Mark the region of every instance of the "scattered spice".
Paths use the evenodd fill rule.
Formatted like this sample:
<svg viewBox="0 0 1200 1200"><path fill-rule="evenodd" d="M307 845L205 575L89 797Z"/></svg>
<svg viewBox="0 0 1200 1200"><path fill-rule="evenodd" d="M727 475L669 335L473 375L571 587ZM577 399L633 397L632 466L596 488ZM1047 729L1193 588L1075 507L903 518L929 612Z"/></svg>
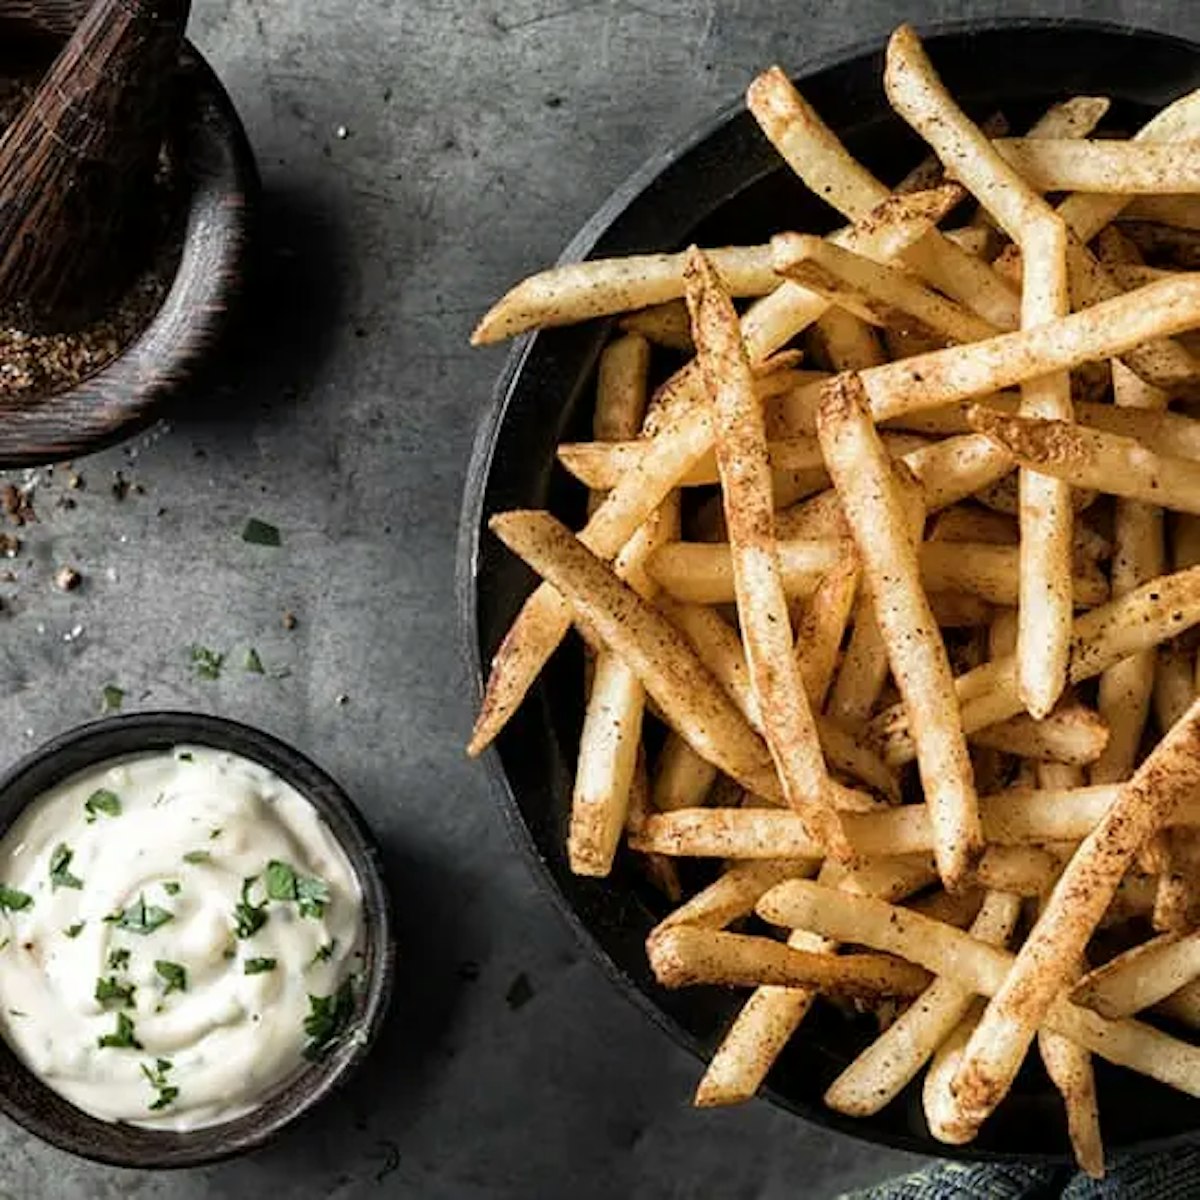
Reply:
<svg viewBox="0 0 1200 1200"><path fill-rule="evenodd" d="M15 535L5 532L0 534L0 554L7 558L15 558L19 553L21 546L21 540Z"/></svg>
<svg viewBox="0 0 1200 1200"><path fill-rule="evenodd" d="M37 518L32 502L30 490L20 488L9 482L0 491L0 504L12 524L20 526L36 522ZM5 363L3 348L0 344L0 380L2 382ZM4 390L1 382L0 383L0 393Z"/></svg>
<svg viewBox="0 0 1200 1200"><path fill-rule="evenodd" d="M282 615L282 624L284 629L290 631L294 630L297 626L298 622L294 613L289 610L285 610Z"/></svg>
<svg viewBox="0 0 1200 1200"><path fill-rule="evenodd" d="M104 714L119 711L122 707L125 694L124 690L118 686L110 684L103 686L100 713Z"/></svg>
<svg viewBox="0 0 1200 1200"><path fill-rule="evenodd" d="M56 573L54 579L55 585L62 591L69 592L77 589L82 582L82 574L72 566L64 565Z"/></svg>
<svg viewBox="0 0 1200 1200"><path fill-rule="evenodd" d="M116 470L113 474L113 480L111 488L114 499L119 502L123 501L129 493L131 485L124 475L122 471Z"/></svg>
<svg viewBox="0 0 1200 1200"><path fill-rule="evenodd" d="M261 659L256 649L252 647L247 650L244 662L244 670L248 673L261 675L265 673Z"/></svg>
<svg viewBox="0 0 1200 1200"><path fill-rule="evenodd" d="M224 653L220 653L200 645L192 645L190 653L193 672L199 678L207 680L215 680L220 678L225 657Z"/></svg>

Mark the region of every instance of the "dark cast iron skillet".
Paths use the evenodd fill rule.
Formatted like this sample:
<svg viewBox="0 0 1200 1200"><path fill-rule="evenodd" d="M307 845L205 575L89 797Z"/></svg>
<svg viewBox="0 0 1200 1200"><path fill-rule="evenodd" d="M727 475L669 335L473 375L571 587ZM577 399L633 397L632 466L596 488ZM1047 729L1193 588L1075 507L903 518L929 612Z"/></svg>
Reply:
<svg viewBox="0 0 1200 1200"><path fill-rule="evenodd" d="M714 988L667 991L656 985L645 962L644 937L663 909L626 857L619 860L609 880L575 878L565 861L566 828L582 709L582 657L574 641L559 651L484 761L513 832L549 895L614 982L683 1046L707 1058L742 1001L740 993ZM588 437L596 360L609 332L608 323L594 322L524 338L513 348L479 427L466 486L460 533L457 586L467 650L476 681L535 581L529 570L485 531L488 514L511 508L548 508L578 527L583 521L583 493L554 464L557 443ZM793 178L739 102L648 163L604 204L564 252L563 260L676 249L693 240L705 245L757 242L782 229L825 230L835 225L835 215ZM1017 130L1050 103L1075 94L1101 94L1115 101L1105 127L1133 130L1164 104L1200 84L1200 47L1184 40L1115 25L1054 20L945 26L926 40L932 58L954 94L976 118L1002 107ZM1069 1153L1061 1102L1038 1064L1026 1065L1012 1093L972 1145L956 1150L931 1138L922 1115L918 1082L875 1117L851 1120L821 1105L824 1088L870 1039L871 1029L824 1008L811 1014L770 1075L767 1098L809 1120L875 1142L927 1154L1029 1161L1065 1161ZM897 181L926 150L888 106L882 87L882 51L878 47L804 66L797 75L802 91L854 152L885 180ZM1097 1063L1104 1137L1110 1150L1157 1149L1188 1141L1200 1127L1200 1103L1131 1073Z"/></svg>

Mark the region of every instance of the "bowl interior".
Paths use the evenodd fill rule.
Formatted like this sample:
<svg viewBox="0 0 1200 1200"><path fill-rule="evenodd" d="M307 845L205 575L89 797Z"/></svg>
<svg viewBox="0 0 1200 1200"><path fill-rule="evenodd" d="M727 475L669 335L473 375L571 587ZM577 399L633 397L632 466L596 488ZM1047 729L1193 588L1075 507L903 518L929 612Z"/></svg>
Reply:
<svg viewBox="0 0 1200 1200"><path fill-rule="evenodd" d="M614 977L683 1043L707 1056L741 1003L741 995L716 988L668 992L655 984L645 962L644 937L664 909L626 857L605 882L574 877L565 860L565 834L582 711L581 654L573 640L559 651L488 757L514 825L563 910ZM478 439L467 486L460 558L460 585L469 649L476 665L488 662L534 581L530 572L485 532L487 515L507 508L548 507L578 527L583 519L583 493L554 464L559 441L588 438L596 359L610 331L604 322L538 334L514 350ZM1170 100L1200 84L1200 47L1177 39L1116 27L1053 22L952 30L926 40L933 59L955 96L977 119L1001 108L1018 131L1054 102L1076 94L1102 94L1115 101L1104 128L1131 131ZM835 226L837 216L787 172L741 106L720 116L681 147L653 162L595 216L563 257L580 258L678 248L693 240L706 246L761 241L784 228L819 231ZM770 1076L769 1096L787 1108L852 1134L924 1153L962 1154L931 1139L921 1111L918 1083L875 1117L855 1121L824 1110L819 1098L834 1077L871 1038L871 1026L822 1007L808 1018ZM925 148L888 107L882 88L882 53L874 50L801 75L801 89L857 156L886 181L896 182L925 154ZM1098 1072L1105 1139L1112 1149L1170 1143L1200 1129L1200 1103L1101 1063ZM1058 1158L1068 1154L1060 1101L1039 1067L1027 1064L1012 1094L963 1157Z"/></svg>
<svg viewBox="0 0 1200 1200"><path fill-rule="evenodd" d="M26 1069L6 1043L0 1039L0 1110L39 1136L65 1150L103 1162L140 1167L179 1167L218 1160L258 1146L330 1092L362 1057L377 1034L386 1014L394 967L390 906L376 845L355 809L337 784L303 755L261 731L217 718L185 713L140 713L106 719L70 732L38 749L0 781L0 837L27 804L64 779L100 762L189 743L230 751L267 766L313 804L347 854L362 890L364 928L362 978L353 1030L317 1062L303 1064L250 1113L229 1122L181 1134L101 1121L85 1114L51 1090Z"/></svg>

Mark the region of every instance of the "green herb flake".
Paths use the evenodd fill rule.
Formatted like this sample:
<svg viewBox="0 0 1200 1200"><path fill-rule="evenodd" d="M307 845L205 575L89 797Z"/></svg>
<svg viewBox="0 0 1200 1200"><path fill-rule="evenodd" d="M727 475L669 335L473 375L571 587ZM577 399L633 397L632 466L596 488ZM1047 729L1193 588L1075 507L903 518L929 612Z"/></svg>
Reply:
<svg viewBox="0 0 1200 1200"><path fill-rule="evenodd" d="M28 894L0 883L0 911L22 911L32 906L33 898Z"/></svg>
<svg viewBox="0 0 1200 1200"><path fill-rule="evenodd" d="M194 756L191 752L183 751L176 756L178 761L185 762L194 762Z"/></svg>
<svg viewBox="0 0 1200 1200"><path fill-rule="evenodd" d="M244 662L244 670L248 673L261 675L265 674L264 666L256 649L252 647L247 650Z"/></svg>
<svg viewBox="0 0 1200 1200"><path fill-rule="evenodd" d="M179 1088L166 1082L166 1076L173 1068L173 1063L168 1059L157 1058L153 1067L142 1063L141 1070L151 1087L158 1093L156 1099L147 1106L152 1111L157 1111L166 1107L179 1096Z"/></svg>
<svg viewBox="0 0 1200 1200"><path fill-rule="evenodd" d="M336 948L337 942L336 938L319 947L314 954L310 965L314 965L318 963L328 962L331 958Z"/></svg>
<svg viewBox="0 0 1200 1200"><path fill-rule="evenodd" d="M11 943L11 937L6 936L0 943L0 952L8 948Z"/></svg>
<svg viewBox="0 0 1200 1200"><path fill-rule="evenodd" d="M273 859L268 864L266 871L267 896L272 900L297 902L300 915L305 917L321 918L330 899L328 884L317 878L298 875L289 864Z"/></svg>
<svg viewBox="0 0 1200 1200"><path fill-rule="evenodd" d="M95 791L89 796L84 805L87 823L92 823L96 820L98 815L102 814L112 817L120 816L122 812L122 803L119 796L110 790L102 788Z"/></svg>
<svg viewBox="0 0 1200 1200"><path fill-rule="evenodd" d="M190 650L190 659L193 672L198 678L206 680L216 680L220 678L225 658L225 654L194 643Z"/></svg>
<svg viewBox="0 0 1200 1200"><path fill-rule="evenodd" d="M98 977L94 994L97 1002L104 1006L115 1004L121 1007L133 1007L134 1001L135 984L119 984L115 975L106 977Z"/></svg>
<svg viewBox="0 0 1200 1200"><path fill-rule="evenodd" d="M279 529L274 525L256 518L252 517L247 520L242 532L242 541L261 546L278 547L283 543Z"/></svg>
<svg viewBox="0 0 1200 1200"><path fill-rule="evenodd" d="M174 919L173 913L161 907L147 904L143 893L137 902L126 909L106 916L104 920L130 932L147 935Z"/></svg>
<svg viewBox="0 0 1200 1200"><path fill-rule="evenodd" d="M162 886L165 893L170 896L178 895L181 890L181 884L177 881L165 881Z"/></svg>
<svg viewBox="0 0 1200 1200"><path fill-rule="evenodd" d="M79 922L68 927L64 932L66 937L72 939L77 938L85 927L85 922Z"/></svg>
<svg viewBox="0 0 1200 1200"><path fill-rule="evenodd" d="M210 840L215 840L219 838L222 833L222 829L219 827L213 829L210 833Z"/></svg>
<svg viewBox="0 0 1200 1200"><path fill-rule="evenodd" d="M97 1039L98 1048L125 1048L142 1049L141 1043L136 1040L134 1022L123 1012L119 1012L116 1016L116 1026L113 1033L103 1035Z"/></svg>
<svg viewBox="0 0 1200 1200"><path fill-rule="evenodd" d="M163 995L168 995L172 992L177 990L182 992L187 990L187 969L180 964L165 960L156 960L154 964L156 973L167 983Z"/></svg>
<svg viewBox="0 0 1200 1200"><path fill-rule="evenodd" d="M277 965L277 959L270 957L247 958L244 965L244 973L249 976L274 971Z"/></svg>
<svg viewBox="0 0 1200 1200"><path fill-rule="evenodd" d="M102 691L100 711L101 715L119 711L122 707L125 694L124 690L118 686L110 684L104 686Z"/></svg>
<svg viewBox="0 0 1200 1200"><path fill-rule="evenodd" d="M268 921L267 904L265 900L257 905L250 902L249 895L250 889L257 881L258 877L254 876L244 879L241 891L241 898L234 911L236 936L242 940L254 935Z"/></svg>
<svg viewBox="0 0 1200 1200"><path fill-rule="evenodd" d="M110 952L107 965L112 970L122 970L128 967L130 961L131 953L128 948L116 948Z"/></svg>
<svg viewBox="0 0 1200 1200"><path fill-rule="evenodd" d="M346 979L334 995L322 997L309 995L310 1011L304 1022L304 1032L309 1040L304 1050L305 1057L311 1061L319 1059L330 1049L334 1042L346 1032L354 1016L355 1006L353 983L351 979Z"/></svg>
<svg viewBox="0 0 1200 1200"><path fill-rule="evenodd" d="M197 865L211 862L212 857L210 852L206 850L195 850L190 851L183 855L183 862L190 864Z"/></svg>
<svg viewBox="0 0 1200 1200"><path fill-rule="evenodd" d="M55 848L51 856L49 866L49 876L53 891L62 886L78 890L83 888L83 881L69 872L69 866L73 858L74 852L66 843L59 843Z"/></svg>

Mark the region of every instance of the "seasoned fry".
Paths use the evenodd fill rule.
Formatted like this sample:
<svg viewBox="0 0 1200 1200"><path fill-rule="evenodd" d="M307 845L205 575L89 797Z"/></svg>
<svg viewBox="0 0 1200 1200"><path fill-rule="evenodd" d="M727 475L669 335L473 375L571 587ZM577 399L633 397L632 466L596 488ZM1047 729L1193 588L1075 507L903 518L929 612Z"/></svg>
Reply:
<svg viewBox="0 0 1200 1200"><path fill-rule="evenodd" d="M1156 660L1153 699L1154 711L1160 731L1164 733L1177 723L1187 709L1196 694L1194 685L1193 656L1187 647L1177 641L1171 641L1159 647Z"/></svg>
<svg viewBox="0 0 1200 1200"><path fill-rule="evenodd" d="M959 1022L971 1005L973 992L956 981L943 977L936 979L890 1027L840 1074L824 1095L824 1104L847 1115L866 1116L876 1113L892 1100L917 1073ZM994 892L988 895L970 930L970 936L989 945L1004 945L1014 929L1020 910L1020 899L1015 896Z"/></svg>
<svg viewBox="0 0 1200 1200"><path fill-rule="evenodd" d="M819 415L819 434L829 469L853 532L893 672L911 715L921 776L933 821L935 854L943 883L951 890L960 885L984 849L970 762L952 691L952 678L946 653L920 582L918 560L903 499L893 480L891 465L874 429L856 376L839 376L828 384Z"/></svg>
<svg viewBox="0 0 1200 1200"><path fill-rule="evenodd" d="M836 669L839 650L858 590L860 571L856 556L847 555L824 576L796 624L795 647L801 680L812 709L818 713L822 709Z"/></svg>
<svg viewBox="0 0 1200 1200"><path fill-rule="evenodd" d="M963 1051L982 1014L984 1005L982 1000L973 1000L966 1014L937 1050L926 1074L922 1088L923 1109L931 1134L944 1144L961 1145L973 1140L973 1132L961 1126L958 1108L951 1089L952 1080L957 1072Z"/></svg>
<svg viewBox="0 0 1200 1200"><path fill-rule="evenodd" d="M815 324L812 331L817 341L822 359L833 371L856 370L883 364L886 360L884 349L871 325L842 308L835 305L829 308ZM812 414L813 422L808 431L815 431L815 408Z"/></svg>
<svg viewBox="0 0 1200 1200"><path fill-rule="evenodd" d="M620 320L620 327L627 332L638 333L652 343L668 349L689 353L693 351L689 317L683 300L670 300L661 304L631 312Z"/></svg>
<svg viewBox="0 0 1200 1200"><path fill-rule="evenodd" d="M1058 992L1068 983L1072 964L1082 958L1086 944L1116 892L1120 880L1139 849L1169 817L1177 804L1200 784L1200 702L1166 735L1127 785L1123 786L1112 807L1071 859L999 991L994 995L965 1052L953 1087L965 1120L977 1128L1007 1092L1034 1035L1051 1010Z"/></svg>
<svg viewBox="0 0 1200 1200"><path fill-rule="evenodd" d="M773 260L777 273L817 293L871 325L911 327L915 322L917 333L958 342L973 342L996 335L1001 329L962 306L945 298L902 270L853 253L814 235L782 234L772 241Z"/></svg>
<svg viewBox="0 0 1200 1200"><path fill-rule="evenodd" d="M849 853L832 797L837 787L827 773L816 728L798 670L773 525L773 507L767 463L766 439L737 315L710 262L694 249L687 264L687 300L700 362L712 403L717 431L716 444L737 603L744 647L764 732L787 804L800 814L809 829L834 857L847 860Z"/></svg>
<svg viewBox="0 0 1200 1200"><path fill-rule="evenodd" d="M976 595L996 605L1014 605L1018 603L1017 583L1019 551L1014 547L981 543L944 541L924 543L919 552L921 577L927 589L939 591L956 590ZM1068 583L1073 604L1082 607L1091 607L1108 601L1108 585L1102 576L1070 574L1070 562L1068 556Z"/></svg>
<svg viewBox="0 0 1200 1200"><path fill-rule="evenodd" d="M1038 1032L1039 1050L1047 1072L1063 1097L1066 1113L1070 1140L1080 1169L1094 1179L1102 1179L1105 1173L1103 1146L1100 1131L1095 1081L1090 1055L1085 1048L1059 1034L1043 1029Z"/></svg>
<svg viewBox="0 0 1200 1200"><path fill-rule="evenodd" d="M763 72L747 90L747 106L765 133L790 166L811 189L851 219L859 219L864 211L876 208L889 194L887 188L854 160L778 67ZM904 255L905 261L946 294L967 305L998 326L1011 329L1017 322L1016 297L987 264L963 251L934 229L926 237Z"/></svg>
<svg viewBox="0 0 1200 1200"><path fill-rule="evenodd" d="M471 337L472 345L491 344L533 329L564 325L670 301L684 296L684 253L593 260L556 267L529 277L511 290L482 318ZM770 247L750 246L711 250L713 261L732 294L742 296L760 296L772 292L780 283L773 270Z"/></svg>
<svg viewBox="0 0 1200 1200"><path fill-rule="evenodd" d="M1039 897L1049 893L1061 872L1063 861L1043 848L1035 846L1009 846L993 844L985 853L977 869L977 877L980 884L992 890L1023 896Z"/></svg>
<svg viewBox="0 0 1200 1200"><path fill-rule="evenodd" d="M1064 702L1043 720L1037 721L1024 714L970 734L973 744L989 747L1024 758L1083 766L1097 761L1106 746L1110 736L1108 724L1093 710L1077 702Z"/></svg>
<svg viewBox="0 0 1200 1200"><path fill-rule="evenodd" d="M1128 950L1088 974L1075 985L1070 994L1073 1002L1089 1007L1111 1019L1130 1016L1163 1001L1200 976L1200 931L1184 935L1168 933Z"/></svg>
<svg viewBox="0 0 1200 1200"><path fill-rule="evenodd" d="M766 891L789 878L806 878L816 873L816 859L782 860L743 861L730 867L717 880L682 904L657 925L651 936L672 926L687 925L722 930L732 922L750 914L758 900Z"/></svg>
<svg viewBox="0 0 1200 1200"><path fill-rule="evenodd" d="M717 767L698 755L680 735L673 732L667 736L660 753L653 781L652 804L655 810L665 812L702 805L716 779Z"/></svg>
<svg viewBox="0 0 1200 1200"><path fill-rule="evenodd" d="M1200 200L1194 195L1167 194L1130 197L1123 215L1130 218L1153 222L1190 230L1200 230Z"/></svg>
<svg viewBox="0 0 1200 1200"><path fill-rule="evenodd" d="M881 996L914 997L929 983L929 972L902 960L874 954L843 956L805 951L768 939L690 926L675 926L653 934L647 943L648 958L660 985L671 988L699 985L809 987L850 998L875 999Z"/></svg>
<svg viewBox="0 0 1200 1200"><path fill-rule="evenodd" d="M935 974L952 978L982 995L996 995L1016 961L1011 953L975 940L969 934L905 909L862 896L853 896L807 881L791 880L766 893L757 906L758 914L772 924L815 931L829 937L872 947L922 965ZM1200 1094L1200 1049L1130 1019L1113 1022L1059 997L1047 1013L1045 1025L1113 1063L1133 1069L1193 1096Z"/></svg>
<svg viewBox="0 0 1200 1200"><path fill-rule="evenodd" d="M1083 139L1079 140L1006 138L992 142L997 153L1033 187L1041 191L1073 191L1130 196L1149 194L1194 193L1200 191L1200 170L1196 162L1200 144L1194 142L1170 143Z"/></svg>

